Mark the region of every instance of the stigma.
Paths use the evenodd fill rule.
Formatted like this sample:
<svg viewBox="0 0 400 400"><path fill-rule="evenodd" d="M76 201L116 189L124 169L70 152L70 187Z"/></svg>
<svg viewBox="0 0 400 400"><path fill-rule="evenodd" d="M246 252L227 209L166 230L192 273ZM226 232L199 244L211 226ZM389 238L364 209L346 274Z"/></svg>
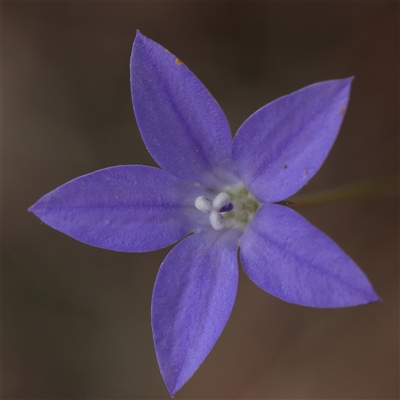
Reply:
<svg viewBox="0 0 400 400"><path fill-rule="evenodd" d="M224 191L217 194L213 200L205 196L200 196L195 199L195 207L200 211L209 215L209 222L213 229L217 230L221 230L225 228L235 228L244 229L251 220L257 211L261 203L241 184L237 185L231 186L225 188Z"/></svg>
<svg viewBox="0 0 400 400"><path fill-rule="evenodd" d="M209 220L212 227L216 230L223 230L226 226L226 222L222 214L223 213L231 211L233 209L233 205L230 201L230 195L224 192L221 192L212 200L204 196L200 196L196 198L195 203L195 207L202 212L209 214Z"/></svg>

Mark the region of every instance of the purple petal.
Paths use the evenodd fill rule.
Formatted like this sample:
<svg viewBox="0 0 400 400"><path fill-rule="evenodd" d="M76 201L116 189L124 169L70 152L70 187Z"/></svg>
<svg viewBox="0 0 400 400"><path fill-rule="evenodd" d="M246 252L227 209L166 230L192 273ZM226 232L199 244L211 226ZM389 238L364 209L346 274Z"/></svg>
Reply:
<svg viewBox="0 0 400 400"><path fill-rule="evenodd" d="M233 143L233 158L239 170L240 175L247 188L260 200L264 202L273 202L285 199L294 194L310 180L321 166L328 154L338 133L347 106L352 78L347 79L327 81L314 84L271 102L259 110L247 119L239 129Z"/></svg>
<svg viewBox="0 0 400 400"><path fill-rule="evenodd" d="M44 196L29 209L44 222L54 228L80 241L94 246L118 251L135 252L151 251L170 245L196 229L201 222L202 217L208 225L207 218L194 207L195 198L205 192L201 188L179 179L160 169L144 166L118 166L97 171L70 181Z"/></svg>
<svg viewBox="0 0 400 400"><path fill-rule="evenodd" d="M133 105L140 132L147 148L155 160L162 168L181 179L198 182L217 190L226 184L236 182L236 168L231 160L232 139L228 123L222 110L210 93L188 68L177 58L163 47L138 32L133 47L131 59L131 86Z"/></svg>
<svg viewBox="0 0 400 400"><path fill-rule="evenodd" d="M171 396L182 387L198 368L212 348L226 324L232 309L236 294L238 279L238 270L237 255L238 241L241 231L235 230L214 231L210 229L186 238L175 246L165 259L159 271L154 288L152 304L152 322L154 339L159 366L163 377Z"/></svg>
<svg viewBox="0 0 400 400"><path fill-rule="evenodd" d="M283 206L266 204L261 207L246 229L241 241L241 249L240 254L243 267L251 279L264 290L277 297L289 302L302 305L316 307L342 307L358 305L379 300L367 278L352 260L328 237L294 211Z"/></svg>

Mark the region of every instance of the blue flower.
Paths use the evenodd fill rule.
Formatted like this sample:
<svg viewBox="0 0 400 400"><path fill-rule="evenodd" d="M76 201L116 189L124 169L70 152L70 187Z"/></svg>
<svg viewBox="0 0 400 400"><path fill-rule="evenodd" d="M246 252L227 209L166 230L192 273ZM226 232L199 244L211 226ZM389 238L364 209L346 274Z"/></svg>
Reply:
<svg viewBox="0 0 400 400"><path fill-rule="evenodd" d="M342 307L358 305L379 300L365 275L347 255L328 237L290 208L276 203L288 198L305 185L320 168L335 141L347 106L352 78L319 82L280 98L259 109L242 124L233 140L225 115L211 94L181 61L164 48L138 32L133 47L130 67L133 106L139 128L147 149L162 169L138 165L120 166L103 169L70 181L41 198L30 210L48 225L82 242L106 249L129 252L141 252L157 250L179 241L162 263L155 284L152 301L152 326L159 367L172 397L195 372L213 347L229 318L235 299L238 281L238 247L243 268L252 281L267 292L285 301L310 307Z"/></svg>

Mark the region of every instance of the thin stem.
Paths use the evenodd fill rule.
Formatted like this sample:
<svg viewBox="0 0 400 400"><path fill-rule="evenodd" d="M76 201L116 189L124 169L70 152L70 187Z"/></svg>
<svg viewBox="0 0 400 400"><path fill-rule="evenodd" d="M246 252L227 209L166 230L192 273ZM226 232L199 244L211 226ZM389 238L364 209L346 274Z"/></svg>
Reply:
<svg viewBox="0 0 400 400"><path fill-rule="evenodd" d="M380 178L354 183L345 185L335 188L302 195L296 195L292 198L288 199L287 205L294 208L307 208L337 202L370 199L399 197L399 176L391 176L389 177Z"/></svg>

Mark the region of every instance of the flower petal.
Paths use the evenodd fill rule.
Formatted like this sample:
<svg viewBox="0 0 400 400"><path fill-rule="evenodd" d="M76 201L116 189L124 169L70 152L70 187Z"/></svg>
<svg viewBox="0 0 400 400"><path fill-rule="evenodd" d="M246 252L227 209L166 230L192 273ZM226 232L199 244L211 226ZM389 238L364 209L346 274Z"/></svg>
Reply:
<svg viewBox="0 0 400 400"><path fill-rule="evenodd" d="M241 231L233 230L216 231L209 229L186 238L175 246L166 258L160 268L154 288L152 304L152 323L155 346L161 373L171 396L182 387L198 368L212 348L226 324L232 309L236 294L238 279L238 270L237 255L238 241Z"/></svg>
<svg viewBox="0 0 400 400"><path fill-rule="evenodd" d="M240 175L247 188L260 200L264 202L273 202L285 199L294 194L310 180L321 166L328 154L338 133L347 106L352 78L334 80L317 83L280 98L266 105L249 117L238 130L233 143L233 158L239 170Z"/></svg>
<svg viewBox="0 0 400 400"><path fill-rule="evenodd" d="M97 171L70 181L44 196L29 209L44 222L54 228L80 241L94 246L118 251L135 252L151 251L168 246L198 228L202 217L208 225L207 218L194 207L195 198L204 192L200 187L181 180L160 169L144 166L118 166Z"/></svg>
<svg viewBox="0 0 400 400"><path fill-rule="evenodd" d="M342 307L358 305L379 300L367 278L357 266L332 240L294 211L284 206L266 204L262 206L248 226L241 240L241 259L244 269L252 280L265 291L283 300L297 304L315 307Z"/></svg>
<svg viewBox="0 0 400 400"><path fill-rule="evenodd" d="M133 105L140 132L147 148L155 160L162 168L181 179L198 182L217 190L226 184L236 182L236 168L231 160L232 139L228 123L222 110L210 93L188 68L177 58L163 47L138 32L133 47L131 59L131 86Z"/></svg>

